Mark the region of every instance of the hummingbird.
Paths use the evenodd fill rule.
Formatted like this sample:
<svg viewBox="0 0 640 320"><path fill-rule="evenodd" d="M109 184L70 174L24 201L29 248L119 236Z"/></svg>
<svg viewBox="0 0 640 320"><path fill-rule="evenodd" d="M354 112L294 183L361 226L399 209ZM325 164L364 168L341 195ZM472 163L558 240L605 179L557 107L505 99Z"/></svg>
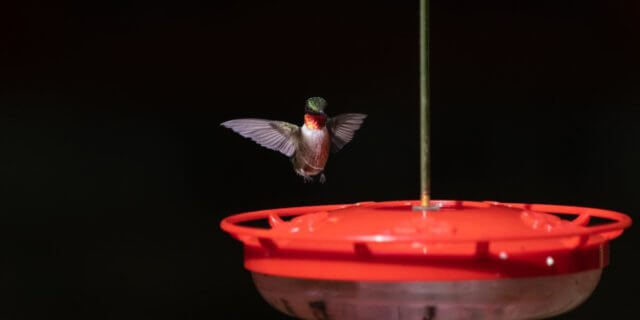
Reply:
<svg viewBox="0 0 640 320"><path fill-rule="evenodd" d="M314 177L318 177L321 184L327 180L324 171L330 152L336 152L343 148L351 140L366 118L366 114L354 113L345 113L330 118L324 113L328 102L321 97L312 97L306 100L304 122L301 126L282 121L259 119L237 119L224 122L221 125L232 130L244 137L252 140L263 147L280 152L290 158L295 173L303 177L305 182L313 181Z"/></svg>

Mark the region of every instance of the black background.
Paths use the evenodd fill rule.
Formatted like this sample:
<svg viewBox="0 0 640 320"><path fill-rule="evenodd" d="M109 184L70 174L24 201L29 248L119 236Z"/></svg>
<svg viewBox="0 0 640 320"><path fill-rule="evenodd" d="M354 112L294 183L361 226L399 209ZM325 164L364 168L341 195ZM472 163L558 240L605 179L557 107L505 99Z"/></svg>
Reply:
<svg viewBox="0 0 640 320"><path fill-rule="evenodd" d="M108 2L82 1L59 3L29 1L0 5L0 186L3 250L2 287L8 294L0 309L2 319L67 318L100 319L199 319L284 318L260 299L242 265L241 246L217 228L221 219L237 212L288 206L418 198L418 1L348 1L242 1ZM639 2L618 0L582 1L432 0L432 140L433 194L435 198L553 203L607 208L638 216L640 87ZM364 112L370 116L352 143L328 162L326 185L302 184L284 156L261 148L218 125L222 121L243 117L263 117L300 123L305 99L316 94L329 100L329 113ZM612 244L612 261L592 298L562 319L630 318L638 299L638 231L633 227Z"/></svg>

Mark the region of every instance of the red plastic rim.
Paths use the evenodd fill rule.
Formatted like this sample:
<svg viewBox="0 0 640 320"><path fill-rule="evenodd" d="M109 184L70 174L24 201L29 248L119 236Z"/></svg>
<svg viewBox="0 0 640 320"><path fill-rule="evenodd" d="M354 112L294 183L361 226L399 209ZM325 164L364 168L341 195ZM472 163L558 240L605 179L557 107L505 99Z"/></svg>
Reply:
<svg viewBox="0 0 640 320"><path fill-rule="evenodd" d="M441 210L429 211L416 211L411 208L419 203L415 201L392 201L388 202L370 202L342 205L328 205L265 210L240 214L225 218L221 223L222 228L244 244L245 252L245 267L251 271L279 276L334 280L391 281L496 279L564 274L602 268L609 263L609 241L619 236L631 223L630 217L617 212L591 208L555 205L460 201L431 201ZM272 228L249 227L240 224L266 219ZM605 224L589 225L591 218L606 219ZM290 221L284 221L281 217L298 216ZM561 219L553 214L559 214L572 219Z"/></svg>

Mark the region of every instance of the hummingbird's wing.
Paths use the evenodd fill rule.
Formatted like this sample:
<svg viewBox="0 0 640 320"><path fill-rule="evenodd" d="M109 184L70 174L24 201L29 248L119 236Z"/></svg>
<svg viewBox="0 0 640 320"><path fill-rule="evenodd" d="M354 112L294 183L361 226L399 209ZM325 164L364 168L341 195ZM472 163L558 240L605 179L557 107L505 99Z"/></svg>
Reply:
<svg viewBox="0 0 640 320"><path fill-rule="evenodd" d="M254 141L262 146L272 150L278 151L290 157L293 155L298 145L298 137L296 134L300 128L293 124L281 121L277 121L260 119L236 119L222 123L221 125L232 130L241 135Z"/></svg>
<svg viewBox="0 0 640 320"><path fill-rule="evenodd" d="M332 152L337 152L353 138L355 131L359 129L367 115L356 113L349 113L345 114L341 114L329 119L327 122L327 127L331 135L331 146Z"/></svg>

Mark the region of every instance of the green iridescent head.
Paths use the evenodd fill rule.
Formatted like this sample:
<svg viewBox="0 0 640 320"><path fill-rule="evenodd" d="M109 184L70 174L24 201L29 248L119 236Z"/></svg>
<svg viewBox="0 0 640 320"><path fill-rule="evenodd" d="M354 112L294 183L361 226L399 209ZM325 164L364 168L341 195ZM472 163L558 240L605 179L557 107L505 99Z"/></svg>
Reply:
<svg viewBox="0 0 640 320"><path fill-rule="evenodd" d="M327 104L327 101L321 97L312 97L308 99L307 100L305 110L308 113L316 113L323 114Z"/></svg>

